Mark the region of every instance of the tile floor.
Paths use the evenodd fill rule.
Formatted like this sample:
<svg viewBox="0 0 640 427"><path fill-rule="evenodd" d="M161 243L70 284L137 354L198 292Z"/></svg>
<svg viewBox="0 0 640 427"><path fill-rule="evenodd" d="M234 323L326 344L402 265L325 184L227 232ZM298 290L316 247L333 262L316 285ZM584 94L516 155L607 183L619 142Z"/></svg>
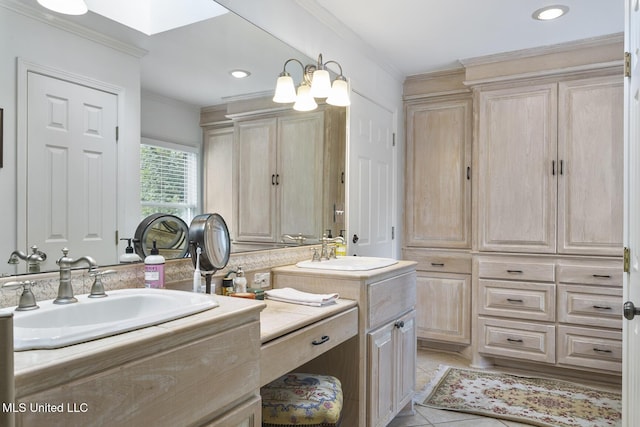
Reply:
<svg viewBox="0 0 640 427"><path fill-rule="evenodd" d="M506 427L530 427L530 425L509 421L450 411L435 409L414 404L415 415L409 416L397 416L387 427ZM468 368L468 360L454 353L435 351L419 348L417 360L416 391L422 390L436 372L440 365L446 365L463 368Z"/></svg>

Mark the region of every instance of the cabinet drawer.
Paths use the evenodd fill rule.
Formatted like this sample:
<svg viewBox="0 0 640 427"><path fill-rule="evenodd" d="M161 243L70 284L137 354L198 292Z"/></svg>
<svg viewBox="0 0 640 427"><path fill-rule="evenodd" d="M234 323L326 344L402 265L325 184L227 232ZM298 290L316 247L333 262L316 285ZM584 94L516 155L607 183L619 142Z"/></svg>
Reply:
<svg viewBox="0 0 640 427"><path fill-rule="evenodd" d="M617 372L621 372L622 366L622 333L618 331L611 331L595 329L575 327L560 325L558 329L558 364L576 366L593 369L600 369Z"/></svg>
<svg viewBox="0 0 640 427"><path fill-rule="evenodd" d="M261 365L260 386L267 384L280 376L305 363L354 336L358 334L358 310L356 306L350 309L266 343L262 345L260 353Z"/></svg>
<svg viewBox="0 0 640 427"><path fill-rule="evenodd" d="M555 363L555 326L551 325L478 317L478 346L479 352L492 355L540 362Z"/></svg>
<svg viewBox="0 0 640 427"><path fill-rule="evenodd" d="M532 320L555 321L555 284L549 283L502 281L480 279L478 291L479 306L478 311L482 314Z"/></svg>
<svg viewBox="0 0 640 427"><path fill-rule="evenodd" d="M564 283L588 284L597 285L622 287L623 276L622 261L619 266L611 265L612 266L594 265L576 265L561 263L558 266L558 281Z"/></svg>
<svg viewBox="0 0 640 427"><path fill-rule="evenodd" d="M418 263L415 269L422 271L444 272L466 274L471 274L472 268L472 262L470 253L456 253L438 252L422 251L418 249L404 249L404 258Z"/></svg>
<svg viewBox="0 0 640 427"><path fill-rule="evenodd" d="M597 326L614 328L618 329L622 329L622 311L623 307L622 296L622 289L618 288L604 288L593 286L567 285L561 284L558 287L558 321L565 323L573 323L581 325Z"/></svg>
<svg viewBox="0 0 640 427"><path fill-rule="evenodd" d="M543 262L499 261L481 260L479 263L479 277L486 278L517 280L551 282L555 282L555 266L553 262Z"/></svg>
<svg viewBox="0 0 640 427"><path fill-rule="evenodd" d="M367 329L371 329L377 326L390 321L405 313L415 307L416 297L416 273L412 272L370 284L367 288L368 307L367 316Z"/></svg>

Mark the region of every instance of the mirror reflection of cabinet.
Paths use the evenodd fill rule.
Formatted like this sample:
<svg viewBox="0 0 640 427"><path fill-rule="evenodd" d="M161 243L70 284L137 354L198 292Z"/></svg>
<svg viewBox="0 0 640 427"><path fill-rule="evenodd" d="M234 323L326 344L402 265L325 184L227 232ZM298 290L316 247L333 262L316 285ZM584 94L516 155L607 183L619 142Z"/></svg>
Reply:
<svg viewBox="0 0 640 427"><path fill-rule="evenodd" d="M217 114L213 109L202 120L209 123L204 128L204 195L203 206L206 212L220 212L227 221L234 242L282 243L284 234L308 236L306 243L315 243L328 228L336 236L344 227L346 120L346 108L323 106L313 112L271 111L267 107L254 114L234 105L224 116L226 121L218 115L216 120L211 119ZM207 127L215 122L215 127Z"/></svg>
<svg viewBox="0 0 640 427"><path fill-rule="evenodd" d="M323 140L324 112L307 113L238 121L235 126L236 138L236 175L238 193L236 205L237 230L236 239L240 241L259 241L272 242L281 240L283 234L317 236L322 232Z"/></svg>

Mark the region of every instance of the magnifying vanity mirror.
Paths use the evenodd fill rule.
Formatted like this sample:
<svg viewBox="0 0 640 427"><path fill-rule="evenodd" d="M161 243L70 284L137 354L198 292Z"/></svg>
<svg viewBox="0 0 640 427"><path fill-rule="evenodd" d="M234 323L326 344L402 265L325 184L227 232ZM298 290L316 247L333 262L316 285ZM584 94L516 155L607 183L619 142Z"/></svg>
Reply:
<svg viewBox="0 0 640 427"><path fill-rule="evenodd" d="M189 230L187 224L180 218L176 216L167 214L160 213L151 215L146 218L141 222L136 230L133 241L135 251L142 260L151 253L154 243L159 255L161 255L166 259L184 258L188 251L188 240L187 238Z"/></svg>
<svg viewBox="0 0 640 427"><path fill-rule="evenodd" d="M200 178L202 187L228 179L230 170L217 170L217 164L234 165L239 154L234 136L237 123L248 119L237 111L214 125L203 118L203 112L218 109L227 110L227 106L242 101L271 98L284 61L291 57L310 64L314 61L235 14L222 10L219 15L148 35L91 11L83 16L64 16L45 11L33 0L0 0L0 31L16 42L0 53L6 67L7 94L17 94L5 99L0 94L0 107L4 108L5 138L5 158L17 157L18 163L5 162L0 188L0 196L5 200L17 200L17 213L11 210L0 212L4 220L14 225L15 234L7 232L0 241L0 247L7 259L14 250L28 251L35 245L54 263L41 264L43 272L57 269L55 261L62 247L68 247L76 256L91 255L102 266L117 264L126 247L113 236L131 237L138 226L146 225L147 231L140 239L139 255L144 259L146 249L154 239L166 258L179 257L188 252L187 226L168 215L160 215L153 220L143 217L140 212L138 152L141 137L172 143L179 138L168 134L168 129L177 133L187 126L196 137L195 145L201 144L207 131L226 127L230 141L229 150L212 153L216 163L207 167L203 147L196 147L207 169ZM117 158L118 185L114 185L114 203L100 205L99 212L112 217L115 227L104 230L94 225L97 215L87 215L80 221L58 221L47 209L76 210L71 201L60 196L37 213L28 210L26 202L34 197L26 186L27 176L48 181L42 170L33 170L29 151L24 148L29 118L23 115L28 103L21 95L28 83L25 70L34 64L44 73L54 70L56 76L82 76L88 82L98 81L107 88L116 87L118 109L120 116ZM282 208L282 223L293 224L292 228L281 227L266 239L260 231L239 236L238 209L225 212L212 208L211 197L227 197L226 208L247 198L237 192L247 177L230 179L221 196L205 193L205 200L197 203L203 211L220 211L229 225L229 253L256 250L301 244L299 240L285 240L284 235L306 235L305 245L316 243L324 231L331 228L336 235L342 227L333 225L336 212L344 213L344 190L334 188L344 175L344 138L338 146L325 146L318 156L325 159L325 170L318 172L324 187L315 193L319 202L308 208L321 215L311 233L294 222L302 216L291 209L298 202L291 196ZM0 261L0 276L27 273L27 263L11 264ZM77 238L64 233L50 233L64 222L70 227L85 225L89 231ZM106 253L98 253L85 243L99 238L112 245ZM290 181L304 182L306 171L290 167L288 172ZM238 68L250 71L250 77L238 80L230 76L230 71ZM92 168L93 163L81 164L70 158L67 169ZM300 142L309 140L302 125L294 136ZM161 99L155 103L146 103L142 92ZM170 116L157 115L163 107L172 108ZM54 52L65 52L64 57L51 56ZM328 197L329 191L339 195L337 199ZM39 237L31 232L42 229ZM336 127L336 121L324 125ZM341 122L343 135L347 128ZM290 110L289 105L279 111ZM190 117L178 124L182 117Z"/></svg>

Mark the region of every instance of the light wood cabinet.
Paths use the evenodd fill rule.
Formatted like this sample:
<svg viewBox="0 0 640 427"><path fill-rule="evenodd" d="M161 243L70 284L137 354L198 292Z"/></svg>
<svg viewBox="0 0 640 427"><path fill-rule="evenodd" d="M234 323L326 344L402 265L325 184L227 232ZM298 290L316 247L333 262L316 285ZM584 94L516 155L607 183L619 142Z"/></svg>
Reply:
<svg viewBox="0 0 640 427"><path fill-rule="evenodd" d="M575 257L565 259L552 256L536 257L517 255L506 256L482 255L474 260L474 286L475 310L478 316L478 323L476 328L477 350L482 355L495 357L547 363L560 367L621 374L622 282L622 261L614 259Z"/></svg>
<svg viewBox="0 0 640 427"><path fill-rule="evenodd" d="M397 414L414 409L412 403L415 387L416 353L416 275L414 262L400 261L392 266L366 271L337 271L310 269L288 266L272 269L274 287L278 288L290 286L305 292L323 293L338 292L341 298L350 299L358 302L358 336L306 364L302 369L335 375L342 381L345 398L351 405L343 409L343 424L351 426L386 426ZM357 358L357 370L344 361Z"/></svg>
<svg viewBox="0 0 640 427"><path fill-rule="evenodd" d="M564 125L558 128L558 253L615 256L622 255L623 235L623 79L617 76L576 80L559 84L559 121Z"/></svg>
<svg viewBox="0 0 640 427"><path fill-rule="evenodd" d="M413 310L400 318L382 326L368 334L369 358L369 399L370 405L368 426L375 427L386 426L401 409L409 403L412 397L415 383L416 332L415 325L415 311Z"/></svg>
<svg viewBox="0 0 640 427"><path fill-rule="evenodd" d="M418 262L416 285L417 290L416 319L417 338L424 340L466 345L471 342L471 296L470 255L463 251L471 249L471 176L472 100L469 93L420 98L405 103L407 145L406 160L405 246L402 257ZM445 249L456 249L461 251L447 253ZM434 82L440 84L440 77L434 77Z"/></svg>
<svg viewBox="0 0 640 427"><path fill-rule="evenodd" d="M622 255L622 158L623 154L622 77L611 76L555 82L545 84L512 86L478 90L478 249L482 251L603 255Z"/></svg>
<svg viewBox="0 0 640 427"><path fill-rule="evenodd" d="M407 105L405 110L406 116L407 147L406 156L406 208L405 212L406 246L416 247L470 248L471 243L471 100L469 96L430 100L425 100Z"/></svg>
<svg viewBox="0 0 640 427"><path fill-rule="evenodd" d="M236 207L237 229L236 237L237 241L280 242L284 234L296 235L300 233L307 236L321 236L323 229L323 170L324 112L308 113L238 121L235 125L237 148L235 159L237 165L235 179L237 191Z"/></svg>
<svg viewBox="0 0 640 427"><path fill-rule="evenodd" d="M430 340L460 344L471 344L471 276L467 274L443 273L418 271L416 280L417 300L419 304L417 308L417 338L425 340Z"/></svg>

